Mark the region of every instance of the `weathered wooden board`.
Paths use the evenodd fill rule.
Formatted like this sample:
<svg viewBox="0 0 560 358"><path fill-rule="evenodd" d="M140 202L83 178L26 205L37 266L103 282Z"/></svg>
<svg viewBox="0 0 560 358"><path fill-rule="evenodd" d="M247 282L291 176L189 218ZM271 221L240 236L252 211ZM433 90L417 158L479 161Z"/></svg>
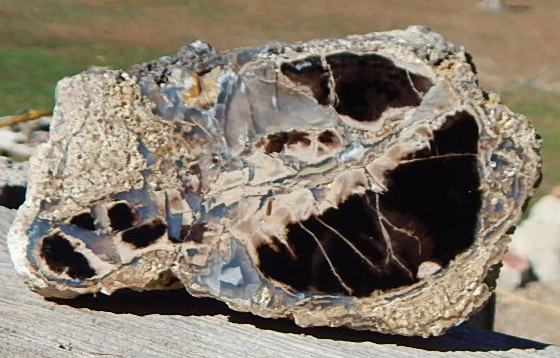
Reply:
<svg viewBox="0 0 560 358"><path fill-rule="evenodd" d="M84 297L69 301L49 301L28 290L12 268L4 238L16 211L0 207L0 357L7 357L265 357L430 357L437 356L456 357L560 357L560 348L488 331L479 330L464 326L453 329L444 336L430 339L400 337L333 328L303 329L286 320L269 320L229 310L224 304L213 300L192 298L182 291L137 293L122 292L110 297Z"/></svg>

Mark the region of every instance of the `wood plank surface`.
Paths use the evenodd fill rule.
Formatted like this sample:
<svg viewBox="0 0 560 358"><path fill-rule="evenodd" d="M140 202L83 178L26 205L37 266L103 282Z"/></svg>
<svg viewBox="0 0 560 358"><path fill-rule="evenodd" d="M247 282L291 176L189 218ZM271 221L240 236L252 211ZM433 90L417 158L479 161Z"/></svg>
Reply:
<svg viewBox="0 0 560 358"><path fill-rule="evenodd" d="M191 297L182 290L163 292L139 292L121 291L110 297L101 295L97 297L87 296L72 300L47 300L27 289L13 269L6 247L6 233L15 214L14 210L0 207L0 357L225 357L334 357L473 357L560 357L560 347L548 345L466 326L456 327L443 336L428 339L394 336L336 328L323 328L303 329L286 320L263 319L249 314L234 312L218 301Z"/></svg>

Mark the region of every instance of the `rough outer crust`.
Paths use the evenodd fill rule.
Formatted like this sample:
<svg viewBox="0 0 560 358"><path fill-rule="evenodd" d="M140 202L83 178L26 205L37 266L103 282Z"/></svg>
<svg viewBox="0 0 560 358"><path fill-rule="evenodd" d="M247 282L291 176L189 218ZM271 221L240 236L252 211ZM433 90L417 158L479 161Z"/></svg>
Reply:
<svg viewBox="0 0 560 358"><path fill-rule="evenodd" d="M122 287L139 290L184 287L193 295L216 297L233 308L266 317L292 317L299 326L344 326L402 335L439 335L465 320L486 302L495 283L486 274L501 259L509 239L506 233L516 223L540 173L539 141L527 119L499 104L499 98L478 88L474 66L464 48L450 43L426 28L415 26L407 29L287 45L277 44L219 52L200 40L181 49L178 54L122 71L96 70L60 80L50 139L31 159L27 197L10 231L7 242L16 269L30 287L44 296L68 297L99 291L109 294ZM453 253L423 260L405 258L417 245L426 249L433 229L393 226L396 219L383 201L391 187L390 175L413 158L439 162L442 156L433 151L434 136L461 115L476 124L475 146L449 158L474 158L476 188L457 192L472 199L477 210L469 245L452 247ZM359 287L345 284L346 278L337 264L316 273L336 277L332 292L325 292L318 280L300 289L272 269L265 271L264 260L296 246L290 233L303 230L309 245L314 245L307 220L317 220L329 210L340 210L351 197L367 200L377 233L389 232L384 248L402 252L372 263L397 279L384 289L375 289L368 279L359 296L352 295ZM373 82L347 97L338 85L347 77L359 82L365 72L388 79L381 93ZM328 246L316 245L315 256L323 268L334 255ZM367 90L381 97L373 104L366 97L363 111L352 100ZM396 234L405 231L406 245L397 244ZM397 89L397 96L388 96L387 88ZM366 66L357 76L352 66ZM412 282L399 287L399 279ZM296 251L291 259L303 260ZM61 258L61 249L71 253ZM347 249L353 245L337 241Z"/></svg>

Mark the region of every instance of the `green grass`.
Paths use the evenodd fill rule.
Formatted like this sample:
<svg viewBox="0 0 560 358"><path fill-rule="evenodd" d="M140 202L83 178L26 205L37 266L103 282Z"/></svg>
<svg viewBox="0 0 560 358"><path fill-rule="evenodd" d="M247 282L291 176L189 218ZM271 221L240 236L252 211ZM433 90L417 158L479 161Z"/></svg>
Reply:
<svg viewBox="0 0 560 358"><path fill-rule="evenodd" d="M56 37L42 31L43 26L62 24L78 24L94 17L117 21L121 18L142 20L147 14L147 9L139 5L139 1L122 1L111 6L94 6L76 2L60 0L28 0L22 1L0 0L0 117L17 113L29 109L48 109L54 107L54 88L59 79L85 70L92 66L106 66L110 68L127 68L132 64L154 59L164 54L161 49L133 46L111 41L100 42L93 38L88 40Z"/></svg>
<svg viewBox="0 0 560 358"><path fill-rule="evenodd" d="M56 81L62 77L74 74L80 71L79 67L62 60L59 57L47 54L42 51L30 48L0 47L0 71L3 75L0 84L0 115L6 115L16 113L29 108L52 108L54 87Z"/></svg>
<svg viewBox="0 0 560 358"><path fill-rule="evenodd" d="M50 108L54 107L54 89L57 82L63 77L73 75L93 66L106 66L110 68L126 68L135 63L153 59L163 54L155 50L141 47L119 48L89 46L85 48L71 44L63 47L49 49L29 47L0 46L0 72L2 76L0 80L0 116L14 114L31 108L35 109Z"/></svg>

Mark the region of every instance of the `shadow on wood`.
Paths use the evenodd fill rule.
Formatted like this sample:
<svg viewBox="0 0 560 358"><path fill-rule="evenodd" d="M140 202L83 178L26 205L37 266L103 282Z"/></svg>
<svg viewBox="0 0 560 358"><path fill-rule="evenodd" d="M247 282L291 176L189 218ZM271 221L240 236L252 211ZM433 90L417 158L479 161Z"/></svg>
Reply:
<svg viewBox="0 0 560 358"><path fill-rule="evenodd" d="M52 302L77 308L84 308L121 314L132 314L141 316L154 314L163 315L204 316L222 315L227 316L229 321L233 323L252 325L260 329L286 333L309 335L319 339L324 339L354 342L368 342L380 344L393 344L433 351L489 351L517 349L546 349L546 344L470 327L466 324L450 329L444 336L426 338L389 335L366 331L357 331L346 328L317 327L309 328L303 328L286 319L266 319L248 313L244 313L231 310L222 302L208 298L198 298L191 296L184 290L134 292L127 289L116 291L112 296L101 295L86 295L71 300L53 299Z"/></svg>

